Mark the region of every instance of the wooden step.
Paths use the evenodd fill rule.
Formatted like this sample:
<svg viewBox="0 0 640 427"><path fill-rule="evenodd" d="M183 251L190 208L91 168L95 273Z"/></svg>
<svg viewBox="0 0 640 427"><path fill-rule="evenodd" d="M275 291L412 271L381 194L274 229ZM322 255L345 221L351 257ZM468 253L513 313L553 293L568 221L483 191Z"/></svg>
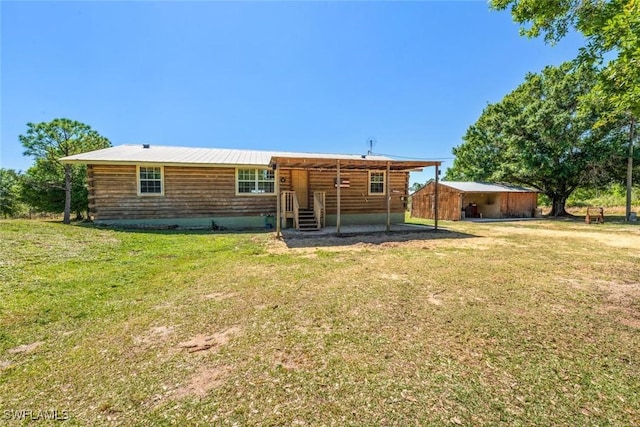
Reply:
<svg viewBox="0 0 640 427"><path fill-rule="evenodd" d="M299 230L304 231L319 230L319 225L315 217L314 209L300 209L298 212L298 226Z"/></svg>
<svg viewBox="0 0 640 427"><path fill-rule="evenodd" d="M305 225L299 224L299 231L310 231L319 230L319 227L316 225Z"/></svg>

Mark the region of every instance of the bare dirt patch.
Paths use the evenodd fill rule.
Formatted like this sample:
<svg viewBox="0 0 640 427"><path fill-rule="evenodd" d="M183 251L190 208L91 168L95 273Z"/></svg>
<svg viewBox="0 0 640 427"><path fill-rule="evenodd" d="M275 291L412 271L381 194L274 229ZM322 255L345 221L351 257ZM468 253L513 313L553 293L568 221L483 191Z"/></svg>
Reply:
<svg viewBox="0 0 640 427"><path fill-rule="evenodd" d="M288 352L282 351L276 354L274 359L276 366L282 367L283 369L290 370L296 370L301 369L310 364L307 357L303 354L296 354Z"/></svg>
<svg viewBox="0 0 640 427"><path fill-rule="evenodd" d="M207 350L225 345L229 342L230 339L239 334L241 328L237 327L232 327L227 330L209 335L199 334L193 337L189 340L178 344L178 347L186 349L190 353Z"/></svg>
<svg viewBox="0 0 640 427"><path fill-rule="evenodd" d="M633 328L640 329L640 313L638 301L640 301L640 283L630 282L611 282L605 284L599 283L598 288L604 294L605 298L603 309L616 317L620 323Z"/></svg>
<svg viewBox="0 0 640 427"><path fill-rule="evenodd" d="M197 396L201 397L205 396L209 391L218 387L223 383L231 370L228 366L216 366L214 367L205 367L191 377L186 385L178 388L173 392L174 398L178 399L190 396Z"/></svg>
<svg viewBox="0 0 640 427"><path fill-rule="evenodd" d="M431 304L438 306L442 305L442 300L439 299L437 295L433 295L433 294L428 297L427 301Z"/></svg>
<svg viewBox="0 0 640 427"><path fill-rule="evenodd" d="M205 300L211 300L220 301L228 299L233 297L235 294L227 292L215 292L213 293L207 294L203 296L204 301Z"/></svg>
<svg viewBox="0 0 640 427"><path fill-rule="evenodd" d="M319 249L326 251L345 251L354 252L379 248L415 247L423 248L431 242L450 241L458 242L474 236L468 234L441 229L440 231L414 231L406 232L396 231L388 233L384 232L368 233L337 236L333 234L318 236L304 236L286 237L281 239L273 238L268 246L268 252L274 254L284 253L294 250L299 253L314 252Z"/></svg>
<svg viewBox="0 0 640 427"><path fill-rule="evenodd" d="M640 329L640 306L638 303L640 300L640 283L627 281L593 280L586 280L570 279L565 281L578 289L587 290L595 289L602 295L602 304L599 310L600 313L610 315L623 324L630 327Z"/></svg>
<svg viewBox="0 0 640 427"><path fill-rule="evenodd" d="M27 354L33 352L36 348L45 343L42 341L37 341L30 344L21 345L8 350L7 352L11 354Z"/></svg>
<svg viewBox="0 0 640 427"><path fill-rule="evenodd" d="M627 232L623 233L609 230L604 230L601 232L588 231L584 228L573 231L567 230L550 230L534 228L516 227L507 227L498 229L501 234L509 234L532 235L539 237L544 237L552 239L564 238L571 238L589 240L604 244L608 246L620 248L636 248L640 246L640 235L636 233L631 233Z"/></svg>
<svg viewBox="0 0 640 427"><path fill-rule="evenodd" d="M167 340L174 331L174 327L168 326L160 326L151 328L147 334L141 336L135 337L133 341L135 345L147 348L159 343Z"/></svg>
<svg viewBox="0 0 640 427"><path fill-rule="evenodd" d="M164 304L157 305L153 307L153 309L158 310L164 311L165 310L170 310L175 308L175 305L171 303L162 303Z"/></svg>
<svg viewBox="0 0 640 427"><path fill-rule="evenodd" d="M10 361L6 360L0 360L0 371L1 371L8 368L12 364Z"/></svg>
<svg viewBox="0 0 640 427"><path fill-rule="evenodd" d="M401 275L394 273L381 273L380 276L383 280L384 279L392 281L398 281L405 280L405 277L402 277Z"/></svg>

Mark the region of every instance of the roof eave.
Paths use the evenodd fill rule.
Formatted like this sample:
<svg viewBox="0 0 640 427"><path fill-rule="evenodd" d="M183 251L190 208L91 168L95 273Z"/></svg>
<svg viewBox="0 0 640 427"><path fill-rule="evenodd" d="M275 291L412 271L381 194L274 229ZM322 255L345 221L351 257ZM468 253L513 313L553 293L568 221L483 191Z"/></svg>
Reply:
<svg viewBox="0 0 640 427"><path fill-rule="evenodd" d="M236 164L228 163L224 164L220 163L208 163L202 162L198 163L192 162L171 162L152 160L92 160L70 159L60 158L60 162L64 164L76 164L99 165L111 165L115 166L122 165L132 166L150 164L166 166L187 167L209 167L222 168L251 167L266 168L270 166L262 163L250 163Z"/></svg>

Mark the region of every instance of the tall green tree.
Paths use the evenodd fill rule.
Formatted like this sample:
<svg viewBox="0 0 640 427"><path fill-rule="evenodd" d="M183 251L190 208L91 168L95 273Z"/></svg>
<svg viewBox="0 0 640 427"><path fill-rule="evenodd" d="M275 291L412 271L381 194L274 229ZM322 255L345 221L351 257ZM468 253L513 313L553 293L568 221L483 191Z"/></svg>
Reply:
<svg viewBox="0 0 640 427"><path fill-rule="evenodd" d="M552 200L552 216L566 215L565 206L566 200L577 187L610 170L602 165L615 165L623 160L623 132L620 125L611 121L594 129L595 124L600 116L599 105L581 105L581 98L595 86L597 73L594 68L582 66L575 68L573 63L566 63L559 67L546 67L541 74L528 74L524 83L498 103L487 106L476 123L470 127L463 138L465 142L452 150L456 156L453 166L447 171L447 179L456 179L505 182L528 186L540 191Z"/></svg>
<svg viewBox="0 0 640 427"><path fill-rule="evenodd" d="M631 111L635 117L640 117L640 0L563 0L559 1L537 0L490 0L491 6L497 10L510 9L513 19L521 25L520 33L528 37L536 37L543 35L546 42L554 44L564 37L570 29L574 28L585 36L586 44L579 58L583 64L592 65L596 63L604 65L602 78L594 90L604 92L622 112Z"/></svg>
<svg viewBox="0 0 640 427"><path fill-rule="evenodd" d="M18 212L20 203L20 175L15 171L11 169L0 168L0 215L6 218L7 217L13 216Z"/></svg>
<svg viewBox="0 0 640 427"><path fill-rule="evenodd" d="M490 0L492 8L499 10L510 8L513 19L521 25L521 34L531 37L536 37L542 34L548 43L555 43L565 36L570 29L574 28L584 35L587 41L586 46L581 49L578 61L584 64L597 64L602 67L599 82L592 89L592 95L606 100L611 104L616 115L626 115L629 129L627 144L627 194L626 209L627 221L630 218L634 147L638 138L637 125L640 120L640 0L563 0L559 1L537 0Z"/></svg>
<svg viewBox="0 0 640 427"><path fill-rule="evenodd" d="M418 182L414 182L409 188L409 193L411 194L419 190L424 187L425 184L420 183Z"/></svg>
<svg viewBox="0 0 640 427"><path fill-rule="evenodd" d="M29 203L49 212L64 212L64 223L70 223L70 214L72 207L72 199L76 199L81 204L87 205L86 185L86 170L78 166L60 163L60 158L88 151L110 147L110 141L87 125L79 122L64 118L60 118L47 122L37 123L27 123L27 133L18 137L25 150L23 155L34 157L35 163L27 172L25 195Z"/></svg>

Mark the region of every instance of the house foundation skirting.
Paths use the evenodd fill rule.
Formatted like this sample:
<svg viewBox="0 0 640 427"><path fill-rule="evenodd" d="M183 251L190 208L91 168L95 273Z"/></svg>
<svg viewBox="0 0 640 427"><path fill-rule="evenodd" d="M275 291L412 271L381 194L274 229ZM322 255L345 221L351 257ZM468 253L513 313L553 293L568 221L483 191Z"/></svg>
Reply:
<svg viewBox="0 0 640 427"><path fill-rule="evenodd" d="M94 220L94 223L98 225L120 227L142 228L147 227L151 228L155 227L211 229L216 230L225 229L232 230L255 229L271 229L275 230L275 214L271 215L232 217L208 217L186 218L168 218L146 219Z"/></svg>
<svg viewBox="0 0 640 427"><path fill-rule="evenodd" d="M275 215L267 215L263 216L219 217L176 218L132 219L94 220L96 225L133 228L137 227L144 228L162 227L173 228L224 229L229 230L260 229L275 230L276 224ZM386 225L387 217L386 213L375 213L373 214L341 214L341 225ZM405 222L405 213L391 213L391 223L400 224ZM336 214L327 214L325 226L335 227L337 218Z"/></svg>
<svg viewBox="0 0 640 427"><path fill-rule="evenodd" d="M387 213L375 213L373 214L341 214L341 225L378 225L376 224L385 225L387 222ZM390 222L394 224L405 223L405 213L390 213ZM326 214L326 226L336 226L337 215L333 214Z"/></svg>

